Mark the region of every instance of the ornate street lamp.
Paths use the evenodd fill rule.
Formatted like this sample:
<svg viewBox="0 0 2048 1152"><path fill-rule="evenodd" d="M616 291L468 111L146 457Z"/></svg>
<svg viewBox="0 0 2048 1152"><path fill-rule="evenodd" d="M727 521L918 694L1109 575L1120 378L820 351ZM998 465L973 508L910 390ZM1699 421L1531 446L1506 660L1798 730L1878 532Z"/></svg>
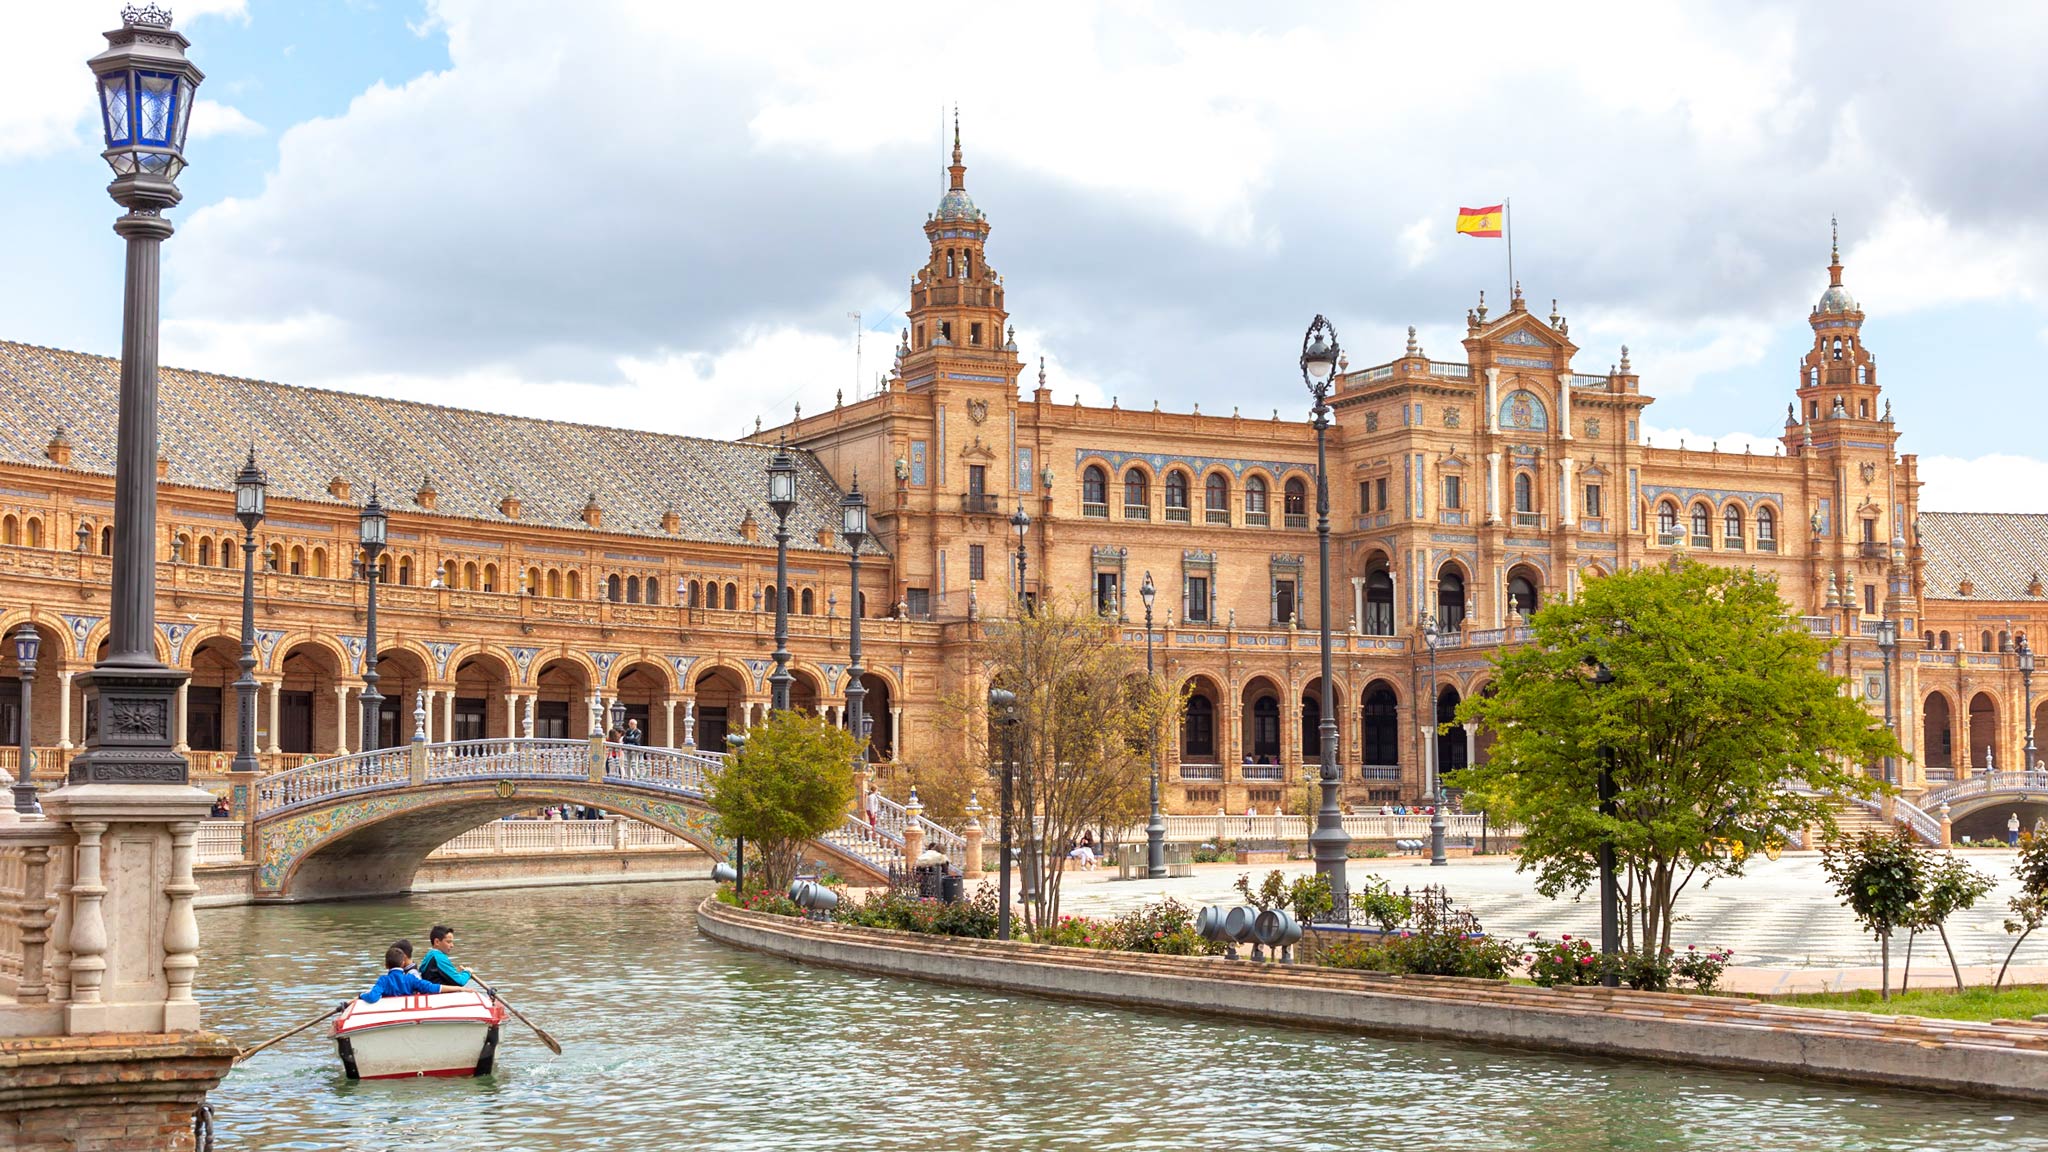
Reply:
<svg viewBox="0 0 2048 1152"><path fill-rule="evenodd" d="M612 729L623 732L626 720L627 708L621 699L614 698L609 710Z"/></svg>
<svg viewBox="0 0 2048 1152"><path fill-rule="evenodd" d="M19 743L18 771L12 789L14 811L20 816L38 815L41 811L32 777L33 768L32 715L32 685L39 649L39 633L33 624L23 623L14 634L15 653L20 672Z"/></svg>
<svg viewBox="0 0 2048 1152"><path fill-rule="evenodd" d="M2031 678L2034 668L2034 657L2025 633L2020 633L2016 646L2019 669L2022 676L2026 715L2026 738L2022 771L2033 771L2035 767L2034 715L2031 698ZM1887 704L1889 710L1889 692Z"/></svg>
<svg viewBox="0 0 2048 1152"><path fill-rule="evenodd" d="M1155 728L1150 737L1151 768L1150 779L1150 818L1146 828L1147 844L1147 877L1153 879L1163 878L1167 875L1164 854L1165 829L1161 807L1161 768L1158 750L1158 734ZM1148 684L1154 672L1153 651L1153 615L1156 589L1149 569L1144 575L1140 593L1145 613L1146 652Z"/></svg>
<svg viewBox="0 0 2048 1152"><path fill-rule="evenodd" d="M187 784L189 765L175 750L172 719L176 695L187 674L164 666L155 655L155 573L159 283L161 279L161 244L174 230L163 214L182 199L174 181L186 165L183 151L191 106L203 74L185 58L186 38L170 29L170 15L154 7L124 10L122 28L106 34L108 48L88 62L97 83L106 159L115 176L107 191L125 211L113 228L127 243L118 413L110 629L106 656L86 674L83 688L96 714L84 752L70 762L70 782Z"/></svg>
<svg viewBox="0 0 2048 1152"><path fill-rule="evenodd" d="M796 464L785 445L779 445L767 468L769 485L768 502L777 519L776 534L777 558L775 598L775 670L771 675L771 708L778 711L789 709L791 676L788 667L791 656L787 646L788 576L787 549L789 538L786 522L796 503Z"/></svg>
<svg viewBox="0 0 2048 1152"><path fill-rule="evenodd" d="M1329 400L1341 352L1334 327L1319 314L1305 333L1300 361L1303 378L1312 396L1317 448L1316 486L1320 567L1319 615L1320 619L1321 694L1319 734L1321 801L1310 843L1318 872L1327 878L1339 916L1348 908L1347 860L1350 837L1343 826L1339 796L1342 783L1336 752L1338 730L1333 675L1330 603L1330 532L1326 448L1326 434L1331 422Z"/></svg>
<svg viewBox="0 0 2048 1152"><path fill-rule="evenodd" d="M1427 743L1430 793L1433 798L1430 826L1431 834L1431 866L1447 866L1448 862L1445 843L1446 825L1444 813L1440 737L1438 726L1439 690L1436 671L1436 653L1444 633L1433 614L1427 614L1423 621L1423 635L1428 652L1429 668Z"/></svg>
<svg viewBox="0 0 2048 1152"><path fill-rule="evenodd" d="M997 939L1011 940L1011 920L1012 822L1016 749L1016 733L1020 718L1016 694L1006 689L992 687L988 692L989 720L1001 727L1005 736L1000 785L999 872L999 897Z"/></svg>
<svg viewBox="0 0 2048 1152"><path fill-rule="evenodd" d="M237 701L237 742L233 770L239 772L259 772L261 767L256 754L256 699L259 686L254 675L256 665L253 584L253 560L256 549L255 531L265 517L267 506L267 477L255 460L252 446L244 466L235 479L236 516L245 529L241 635L240 676L234 683Z"/></svg>
<svg viewBox="0 0 2048 1152"><path fill-rule="evenodd" d="M373 485L370 501L360 510L359 521L364 575L367 582L366 641L363 663L362 716L362 733L361 750L368 751L380 747L379 732L382 697L377 688L379 654L376 611L377 603L378 560L387 543L388 519Z"/></svg>
<svg viewBox="0 0 2048 1152"><path fill-rule="evenodd" d="M1876 643L1880 650L1884 667L1883 705L1885 727L1896 739L1893 705L1894 660L1897 647L1897 625L1892 619L1884 619L1879 622ZM1887 754L1884 763L1884 780L1889 785L1897 785L1895 756ZM2027 658L2022 655L2023 664Z"/></svg>
<svg viewBox="0 0 2048 1152"><path fill-rule="evenodd" d="M849 729L859 742L858 765L865 765L868 757L868 727L865 722L861 632L863 614L860 587L861 548L868 535L868 508L866 496L859 490L857 473L850 490L841 500L841 534L849 546L850 588L849 661L847 671L846 705Z"/></svg>
<svg viewBox="0 0 2048 1152"><path fill-rule="evenodd" d="M1620 945L1619 908L1616 855L1612 833L1602 838L1597 855L1603 964L1603 985L1618 988L1619 980L1615 961ZM1618 815L1614 774L1614 748L1607 746L1602 748L1597 783L1597 795L1600 815L1611 820ZM1617 677L1603 662L1592 660L1592 683L1597 686L1611 686Z"/></svg>
<svg viewBox="0 0 2048 1152"><path fill-rule="evenodd" d="M1031 520L1020 499L1016 509L1009 521L1017 536L1017 545L1015 557L1017 590L1017 599L1021 613L1030 606L1026 590L1027 570L1026 540Z"/></svg>

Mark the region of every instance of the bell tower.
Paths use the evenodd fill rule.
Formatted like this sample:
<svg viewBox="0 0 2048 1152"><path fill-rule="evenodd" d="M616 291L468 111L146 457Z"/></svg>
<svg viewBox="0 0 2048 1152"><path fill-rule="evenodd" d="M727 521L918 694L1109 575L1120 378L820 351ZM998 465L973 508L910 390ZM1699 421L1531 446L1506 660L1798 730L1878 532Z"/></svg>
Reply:
<svg viewBox="0 0 2048 1152"><path fill-rule="evenodd" d="M985 261L985 245L991 225L965 189L958 113L956 108L952 162L948 169L948 188L923 227L930 247L928 262L914 274L911 286L908 343L901 370L912 387L935 378L941 361L979 363L978 373L967 378L986 378L1000 360L1005 380L1013 384L1022 368L1008 331L1002 280Z"/></svg>
<svg viewBox="0 0 2048 1152"><path fill-rule="evenodd" d="M1834 420L1876 422L1880 420L1880 397L1875 359L1861 341L1862 309L1843 284L1843 267L1839 255L1838 230L1831 220L1830 283L1808 317L1815 336L1813 349L1801 360L1796 416L1810 426Z"/></svg>

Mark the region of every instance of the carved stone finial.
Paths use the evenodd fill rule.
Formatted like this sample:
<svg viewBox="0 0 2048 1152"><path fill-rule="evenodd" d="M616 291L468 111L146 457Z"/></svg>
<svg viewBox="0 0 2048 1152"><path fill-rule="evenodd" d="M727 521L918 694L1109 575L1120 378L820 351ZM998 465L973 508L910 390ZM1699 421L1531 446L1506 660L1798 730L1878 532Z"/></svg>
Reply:
<svg viewBox="0 0 2048 1152"><path fill-rule="evenodd" d="M1631 373L1629 348L1625 344L1621 346L1619 368L1621 374L1626 375Z"/></svg>
<svg viewBox="0 0 2048 1152"><path fill-rule="evenodd" d="M843 407L843 389L835 388L835 408Z"/></svg>
<svg viewBox="0 0 2048 1152"><path fill-rule="evenodd" d="M1889 423L1893 422L1891 401L1888 399L1885 401L1882 418L1882 422Z"/></svg>
<svg viewBox="0 0 2048 1152"><path fill-rule="evenodd" d="M1479 294L1479 301L1476 311L1477 320L1483 323L1486 319L1488 310L1485 301L1485 295L1482 289Z"/></svg>
<svg viewBox="0 0 2048 1152"><path fill-rule="evenodd" d="M1411 324L1407 329L1407 341L1405 354L1410 357L1415 357L1421 354L1417 339L1417 328Z"/></svg>
<svg viewBox="0 0 2048 1152"><path fill-rule="evenodd" d="M171 10L153 3L138 7L131 5L124 7L121 13L124 23L129 26L148 27L167 29L171 27L173 19Z"/></svg>
<svg viewBox="0 0 2048 1152"><path fill-rule="evenodd" d="M1042 355L1040 358L1038 376L1038 385L1040 389L1045 389L1047 380L1046 358Z"/></svg>
<svg viewBox="0 0 2048 1152"><path fill-rule="evenodd" d="M1556 298L1553 298L1551 312L1548 319L1554 329L1561 327L1562 318L1558 310L1558 302Z"/></svg>

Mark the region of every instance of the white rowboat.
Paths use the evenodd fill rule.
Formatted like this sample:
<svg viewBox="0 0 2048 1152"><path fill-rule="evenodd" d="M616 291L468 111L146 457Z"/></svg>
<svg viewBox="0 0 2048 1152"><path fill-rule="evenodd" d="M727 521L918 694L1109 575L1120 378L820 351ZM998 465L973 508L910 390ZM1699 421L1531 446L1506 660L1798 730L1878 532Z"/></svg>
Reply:
<svg viewBox="0 0 2048 1152"><path fill-rule="evenodd" d="M492 1069L500 1028L508 1011L488 994L465 990L432 995L387 996L372 1004L355 999L335 1021L332 1032L347 1076L351 1079L382 1079L421 1076L467 1076L488 1074Z"/></svg>

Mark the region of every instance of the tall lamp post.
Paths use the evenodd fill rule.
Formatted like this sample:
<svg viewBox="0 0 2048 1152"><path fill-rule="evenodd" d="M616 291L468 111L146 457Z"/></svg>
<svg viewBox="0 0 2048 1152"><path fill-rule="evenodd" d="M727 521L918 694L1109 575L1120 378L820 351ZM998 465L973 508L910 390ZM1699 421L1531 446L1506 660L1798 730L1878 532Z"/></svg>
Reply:
<svg viewBox="0 0 2048 1152"><path fill-rule="evenodd" d="M868 729L865 723L861 628L863 615L860 588L861 548L868 535L867 500L859 488L856 474L850 491L841 500L841 533L850 548L850 606L848 684L845 695L849 730L859 742L858 765L866 765L868 751Z"/></svg>
<svg viewBox="0 0 2048 1152"><path fill-rule="evenodd" d="M735 897L742 897L744 893L745 859L745 836L737 836L735 840ZM749 738L745 732L729 734L726 738L727 743L731 750L730 756L736 757L742 754Z"/></svg>
<svg viewBox="0 0 2048 1152"><path fill-rule="evenodd" d="M1310 842L1317 869L1328 881L1337 911L1348 909L1347 859L1350 837L1343 827L1340 797L1342 782L1336 748L1338 734L1332 662L1329 495L1326 454L1326 434L1331 423L1329 400L1341 352L1333 325L1318 314L1305 334L1300 360L1303 379L1312 396L1317 448L1316 486L1319 552L1319 608L1321 683L1319 738L1321 800Z"/></svg>
<svg viewBox="0 0 2048 1152"><path fill-rule="evenodd" d="M2032 772L2035 768L2034 715L2031 698L2031 678L2034 668L2034 656L2025 634L2021 632L2016 646L2019 669L2022 675L2024 703L2026 714L2024 760L2021 767L2023 771Z"/></svg>
<svg viewBox="0 0 2048 1152"><path fill-rule="evenodd" d="M1009 522L1018 536L1015 557L1017 591L1017 600L1021 616L1030 603L1026 589L1027 573L1027 561L1026 540L1031 521L1020 500Z"/></svg>
<svg viewBox="0 0 2048 1152"><path fill-rule="evenodd" d="M1147 876L1151 879L1164 878L1167 874L1164 852L1165 829L1161 807L1161 767L1158 752L1158 735L1156 726L1149 739L1151 758L1150 787L1150 817L1146 828L1147 844ZM1149 570L1145 573L1140 593L1145 615L1146 653L1148 682L1154 673L1153 642L1153 617L1156 589Z"/></svg>
<svg viewBox="0 0 2048 1152"><path fill-rule="evenodd" d="M788 576L788 540L787 519L796 504L796 464L784 445L779 445L768 466L769 493L768 502L777 519L775 536L777 551L775 602L775 649L772 655L776 670L770 675L772 709L778 711L789 710L791 677L788 667L791 656L787 646Z"/></svg>
<svg viewBox="0 0 2048 1152"><path fill-rule="evenodd" d="M1442 635L1434 615L1428 613L1423 620L1423 634L1428 654L1429 680L1427 698L1427 750L1432 814L1430 824L1432 866L1447 866L1448 861L1445 842L1446 826L1444 813L1440 737L1438 730L1439 693L1436 669L1436 653Z"/></svg>
<svg viewBox="0 0 2048 1152"><path fill-rule="evenodd" d="M377 590L379 558L387 543L388 520L373 485L370 501L359 512L359 538L363 555L364 574L367 585L366 630L363 679L364 685L361 695L362 713L362 750L367 751L382 746L379 733L382 697L378 690Z"/></svg>
<svg viewBox="0 0 2048 1152"><path fill-rule="evenodd" d="M1884 709L1884 722L1888 732L1897 737L1894 724L1893 691L1895 665L1894 661L1897 648L1897 623L1889 618L1879 621L1876 641L1881 653L1884 669L1883 705ZM1899 783L1896 777L1896 759L1888 753L1884 762L1884 778L1887 785L1895 785Z"/></svg>
<svg viewBox="0 0 2048 1152"><path fill-rule="evenodd" d="M12 788L14 812L22 817L41 813L32 777L33 767L32 714L32 685L39 649L39 634L34 624L25 622L14 633L15 653L20 672L19 743L18 771Z"/></svg>
<svg viewBox="0 0 2048 1152"><path fill-rule="evenodd" d="M988 695L990 720L1001 727L1005 735L1000 785L999 882L997 938L1004 941L1011 938L1011 896L1013 795L1014 791L1014 765L1016 754L1016 730L1020 719L1015 692L992 686Z"/></svg>
<svg viewBox="0 0 2048 1152"><path fill-rule="evenodd" d="M188 676L159 662L155 654L155 583L157 415L161 244L175 231L164 214L182 199L175 182L185 165L183 151L192 103L203 75L183 54L190 41L170 28L169 16L152 6L123 11L124 26L106 34L108 48L88 62L96 78L105 147L103 154L114 174L108 195L126 211L113 225L126 247L115 479L113 556L108 653L86 675L82 684L96 714L84 752L70 762L70 783L187 784L189 764L175 751L172 718L176 694Z"/></svg>
<svg viewBox="0 0 2048 1152"><path fill-rule="evenodd" d="M1031 610L1031 602L1026 589L1028 567L1027 540L1031 520L1020 499L1010 522L1017 535L1017 546L1015 555L1020 653L1020 686L1024 692L1031 692L1028 639L1022 633L1024 615ZM1020 752L1019 736L1026 709L1011 693L1010 760L1005 769L1003 806L1004 844L1002 851L1004 867L1008 867L1010 835L1011 776L1017 771ZM1020 895L1027 899L1035 897L1036 837L1026 837L1025 848L1027 860L1020 879ZM1007 893L1007 871L1003 889Z"/></svg>
<svg viewBox="0 0 2048 1152"><path fill-rule="evenodd" d="M245 528L241 634L240 676L234 683L237 702L237 743L233 769L237 772L259 772L260 768L255 749L256 735L255 711L258 685L253 672L256 668L253 581L256 529L266 516L267 476L257 465L252 446L247 460L235 479L236 516Z"/></svg>
<svg viewBox="0 0 2048 1152"><path fill-rule="evenodd" d="M1603 837L1597 853L1603 969L1603 985L1618 988L1619 981L1614 958L1618 954L1620 937L1617 868L1613 836L1609 835ZM1599 812L1602 817L1611 819L1618 815L1613 765L1615 753L1610 745L1601 749L1597 789ZM1593 660L1592 682L1597 686L1610 686L1617 680L1614 674L1603 662Z"/></svg>

